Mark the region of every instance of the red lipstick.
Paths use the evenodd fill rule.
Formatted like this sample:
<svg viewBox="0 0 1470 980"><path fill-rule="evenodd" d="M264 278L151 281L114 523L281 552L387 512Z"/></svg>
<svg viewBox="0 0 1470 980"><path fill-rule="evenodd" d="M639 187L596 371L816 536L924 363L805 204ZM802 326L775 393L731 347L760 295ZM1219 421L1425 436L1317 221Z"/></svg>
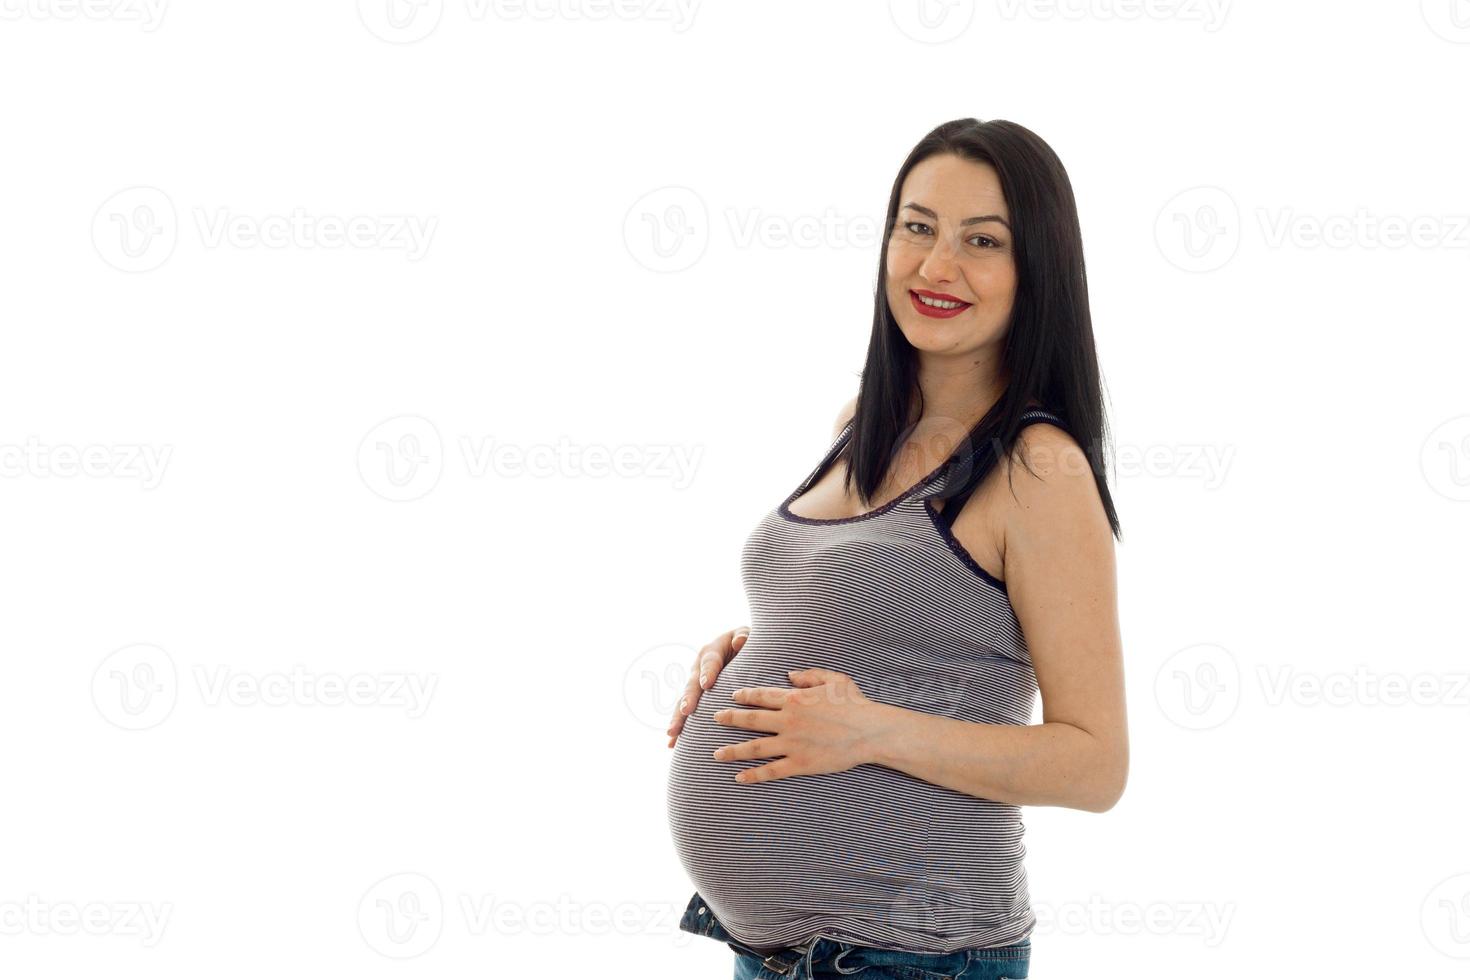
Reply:
<svg viewBox="0 0 1470 980"><path fill-rule="evenodd" d="M928 317L941 319L955 317L974 305L948 294L938 293L927 290L909 290L910 303L916 311ZM920 296L948 304L955 303L960 305L947 308L927 305L920 300Z"/></svg>

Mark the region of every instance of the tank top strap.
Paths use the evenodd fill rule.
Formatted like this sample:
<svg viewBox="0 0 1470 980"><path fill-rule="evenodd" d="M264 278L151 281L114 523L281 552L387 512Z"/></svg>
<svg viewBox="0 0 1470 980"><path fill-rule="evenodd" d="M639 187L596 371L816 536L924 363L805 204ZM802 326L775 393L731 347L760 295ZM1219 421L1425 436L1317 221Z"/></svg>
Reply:
<svg viewBox="0 0 1470 980"><path fill-rule="evenodd" d="M1048 422L1071 432L1065 421L1059 414L1046 409L1038 408L1024 410L1019 419L1018 431L1033 423L1040 422ZM982 450L977 448L961 461L966 463Z"/></svg>
<svg viewBox="0 0 1470 980"><path fill-rule="evenodd" d="M1020 418L1022 426L1039 421L1050 422L1064 429L1068 428L1061 416L1048 410L1040 408L1034 408L1024 411Z"/></svg>
<svg viewBox="0 0 1470 980"><path fill-rule="evenodd" d="M820 460L798 487L787 500L793 500L807 491L818 476L825 471L847 440L851 432L855 419L849 420L840 431Z"/></svg>
<svg viewBox="0 0 1470 980"><path fill-rule="evenodd" d="M1071 433L1065 421L1059 414L1043 408L1031 408L1024 411L1019 418L1018 432L1033 423L1044 422L1054 424ZM975 484L960 494L946 500L942 509L934 515L949 528L955 517L979 485ZM949 472L947 467L944 472L940 473L927 489L933 492L925 494L925 499L936 495L944 488ZM982 449L975 449L962 460L962 464L968 464Z"/></svg>

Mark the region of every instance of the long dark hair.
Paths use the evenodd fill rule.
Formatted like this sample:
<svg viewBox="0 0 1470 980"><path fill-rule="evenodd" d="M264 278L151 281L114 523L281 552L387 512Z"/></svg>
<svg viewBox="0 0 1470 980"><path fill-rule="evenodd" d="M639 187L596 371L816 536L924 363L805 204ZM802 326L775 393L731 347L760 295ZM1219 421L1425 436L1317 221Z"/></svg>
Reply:
<svg viewBox="0 0 1470 980"><path fill-rule="evenodd" d="M887 254L905 177L921 160L945 152L995 168L1010 215L1017 285L1001 361L1006 389L946 461L947 480L933 498L944 499L947 524L1000 458L1015 452L1023 414L1033 400L1062 418L1063 426L1086 453L1113 534L1121 540L1120 524L1106 480L1103 446L1108 433L1090 314L1080 228L1071 183L1059 158L1041 138L1013 121L966 118L940 124L916 144L900 168L891 188L879 260L872 331L858 394L852 434L842 451L849 461L846 486L855 485L869 507L902 438L912 429L909 418L915 395L923 402L917 382L918 356L897 325L887 298Z"/></svg>

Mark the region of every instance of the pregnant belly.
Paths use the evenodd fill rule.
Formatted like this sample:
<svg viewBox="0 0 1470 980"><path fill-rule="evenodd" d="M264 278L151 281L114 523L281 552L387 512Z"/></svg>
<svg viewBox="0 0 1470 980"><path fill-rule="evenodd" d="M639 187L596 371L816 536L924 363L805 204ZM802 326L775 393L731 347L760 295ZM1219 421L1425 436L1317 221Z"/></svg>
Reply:
<svg viewBox="0 0 1470 980"><path fill-rule="evenodd" d="M840 773L792 776L756 784L735 783L736 773L773 762L774 758L722 761L711 758L716 748L763 737L769 733L721 724L711 718L717 710L738 706L729 696L735 688L758 686L792 688L786 670L817 665L843 670L868 689L852 666L774 650L753 635L688 717L674 748L668 782L668 816L675 845L686 872L728 930L748 942L759 943L771 935L801 933L804 920L816 923L838 894L846 908L866 910L874 919L923 919L925 911L905 907L927 899L914 889L930 876L929 830L934 814L931 795L947 792L895 770L867 763Z"/></svg>

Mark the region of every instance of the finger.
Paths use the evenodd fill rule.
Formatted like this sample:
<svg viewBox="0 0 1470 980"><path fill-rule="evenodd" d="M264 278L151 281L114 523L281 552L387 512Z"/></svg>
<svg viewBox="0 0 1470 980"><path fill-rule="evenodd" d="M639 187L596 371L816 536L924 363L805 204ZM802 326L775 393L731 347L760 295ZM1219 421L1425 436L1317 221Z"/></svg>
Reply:
<svg viewBox="0 0 1470 980"><path fill-rule="evenodd" d="M712 685L726 662L727 656L721 648L711 645L702 650L699 659L697 686L701 691Z"/></svg>
<svg viewBox="0 0 1470 980"><path fill-rule="evenodd" d="M684 726L684 722L685 716L681 714L676 714L676 718L665 731L672 738L676 738Z"/></svg>
<svg viewBox="0 0 1470 980"><path fill-rule="evenodd" d="M697 705L701 691L695 676L691 673L680 699L676 706L672 719L667 731L671 736L675 736L682 730L685 720Z"/></svg>
<svg viewBox="0 0 1470 980"><path fill-rule="evenodd" d="M671 724L680 724L687 715L691 713L699 698L701 691L695 677L691 674L676 706Z"/></svg>
<svg viewBox="0 0 1470 980"><path fill-rule="evenodd" d="M712 685L725 664L743 647L749 633L750 626L738 627L702 648L697 655L695 666L666 731L671 737L670 746L682 730L685 720L696 708L703 690Z"/></svg>
<svg viewBox="0 0 1470 980"><path fill-rule="evenodd" d="M840 672L819 668L808 668L810 669L788 671L788 677L795 686L806 687L851 680L850 676Z"/></svg>
<svg viewBox="0 0 1470 980"><path fill-rule="evenodd" d="M739 704L770 708L779 708L784 706L793 693L788 689L784 689L765 687L754 687L750 688L739 688L732 692L731 698Z"/></svg>
<svg viewBox="0 0 1470 980"><path fill-rule="evenodd" d="M665 731L671 737L676 737L684 728L687 717L683 712L676 713L675 719Z"/></svg>
<svg viewBox="0 0 1470 980"><path fill-rule="evenodd" d="M718 723L743 729L775 733L780 731L777 725L781 724L779 712L766 710L723 709L712 714L712 719Z"/></svg>
<svg viewBox="0 0 1470 980"><path fill-rule="evenodd" d="M728 761L779 757L784 754L778 737L764 737L723 746L714 751L713 758L720 761Z"/></svg>
<svg viewBox="0 0 1470 980"><path fill-rule="evenodd" d="M735 781L742 783L761 783L789 776L803 774L799 767L788 758L783 758L774 762L761 766L743 770L736 774Z"/></svg>
<svg viewBox="0 0 1470 980"><path fill-rule="evenodd" d="M705 647L701 652L698 671L700 689L706 689L712 685L724 666L739 652L748 637L749 626L736 628Z"/></svg>

